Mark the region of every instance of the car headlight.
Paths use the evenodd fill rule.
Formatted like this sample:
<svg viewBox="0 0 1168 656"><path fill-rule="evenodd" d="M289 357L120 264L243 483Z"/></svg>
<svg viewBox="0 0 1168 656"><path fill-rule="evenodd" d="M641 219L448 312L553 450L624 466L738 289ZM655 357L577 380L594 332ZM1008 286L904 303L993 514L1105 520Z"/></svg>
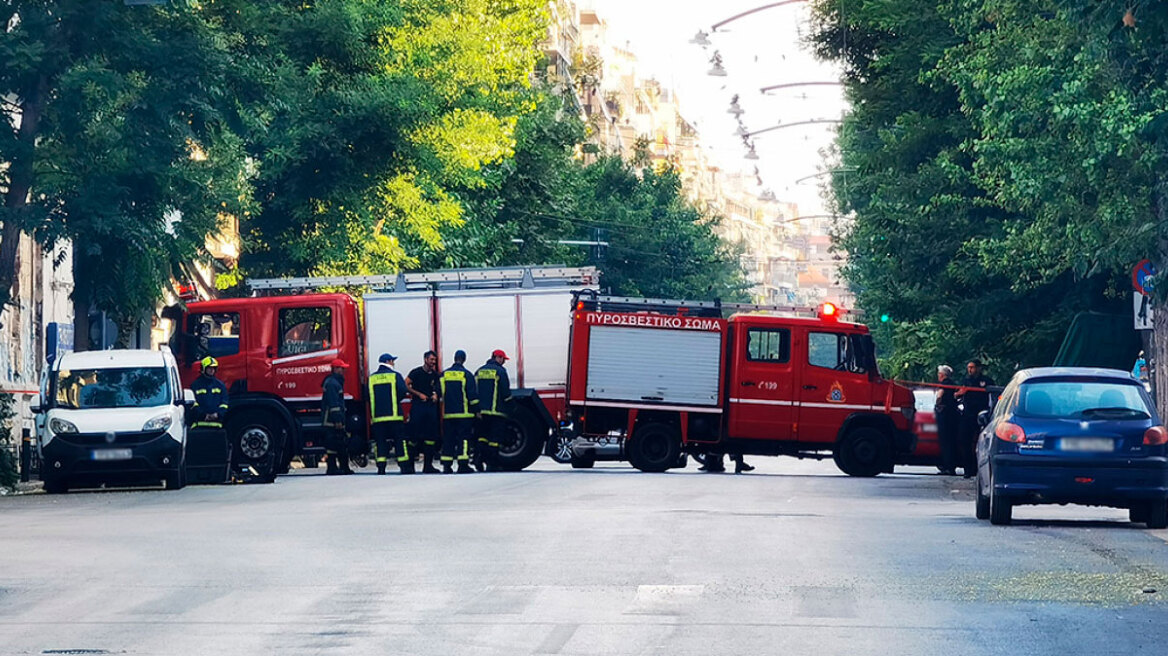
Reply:
<svg viewBox="0 0 1168 656"><path fill-rule="evenodd" d="M75 424L66 420L58 418L52 418L49 424L50 431L55 434L73 434L78 433L78 429Z"/></svg>
<svg viewBox="0 0 1168 656"><path fill-rule="evenodd" d="M142 430L147 431L164 430L169 429L172 423L172 419L170 415L161 415L146 422Z"/></svg>

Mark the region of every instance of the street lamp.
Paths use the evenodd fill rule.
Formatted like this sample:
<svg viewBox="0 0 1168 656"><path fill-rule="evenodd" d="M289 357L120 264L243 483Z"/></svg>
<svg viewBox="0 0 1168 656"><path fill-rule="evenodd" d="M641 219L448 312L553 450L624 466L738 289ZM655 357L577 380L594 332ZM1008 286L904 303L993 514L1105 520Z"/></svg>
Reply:
<svg viewBox="0 0 1168 656"><path fill-rule="evenodd" d="M711 43L708 38L709 34L705 31L699 30L694 37L690 39L689 43L699 45L704 47L711 45Z"/></svg>
<svg viewBox="0 0 1168 656"><path fill-rule="evenodd" d="M710 60L712 67L707 73L712 76L723 77L727 75L727 73L723 65L720 53L721 52L715 51L713 56Z"/></svg>
<svg viewBox="0 0 1168 656"><path fill-rule="evenodd" d="M739 97L736 93L731 100L730 108L726 112L737 117L741 116L744 112L738 103Z"/></svg>
<svg viewBox="0 0 1168 656"><path fill-rule="evenodd" d="M747 133L744 137L751 137L776 130L805 125L830 124L841 124L844 122L839 119L811 119L813 120L802 121L785 124L780 123L776 125Z"/></svg>
<svg viewBox="0 0 1168 656"><path fill-rule="evenodd" d="M785 0L781 2L771 3L757 7L735 15L714 24L711 29L711 32L715 32L721 27L727 24L753 14L766 10L779 7L806 2L808 0Z"/></svg>
<svg viewBox="0 0 1168 656"><path fill-rule="evenodd" d="M764 94L773 91L790 88L795 88L809 86L842 86L842 81L812 81L806 82L788 83L772 85L760 88L760 92Z"/></svg>

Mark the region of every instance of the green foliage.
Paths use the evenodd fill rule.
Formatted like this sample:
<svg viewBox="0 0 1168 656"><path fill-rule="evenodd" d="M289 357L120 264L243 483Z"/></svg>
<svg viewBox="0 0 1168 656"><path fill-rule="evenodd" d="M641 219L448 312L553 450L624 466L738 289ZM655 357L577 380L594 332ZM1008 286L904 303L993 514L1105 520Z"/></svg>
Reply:
<svg viewBox="0 0 1168 656"><path fill-rule="evenodd" d="M839 212L856 217L839 241L850 257L845 273L856 290L860 307L872 314L894 312L897 320L881 335L888 366L896 376L930 376L936 364L980 357L1003 368L1050 363L1075 312L1086 310L1123 310L1122 279L1128 261L1147 241L1146 161L1134 135L1148 119L1131 109L1088 44L1082 44L1049 2L950 0L894 0L877 4L852 0L818 0L813 43L821 57L842 63L852 110L840 131L841 170L832 181Z"/></svg>

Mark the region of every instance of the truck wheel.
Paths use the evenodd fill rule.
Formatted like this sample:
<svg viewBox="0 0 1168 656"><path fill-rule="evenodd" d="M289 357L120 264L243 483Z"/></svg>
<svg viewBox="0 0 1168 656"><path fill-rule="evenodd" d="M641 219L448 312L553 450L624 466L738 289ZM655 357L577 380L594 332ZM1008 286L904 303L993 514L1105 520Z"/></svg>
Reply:
<svg viewBox="0 0 1168 656"><path fill-rule="evenodd" d="M1145 521L1146 525L1149 529L1161 529L1168 528L1168 500L1160 499L1148 503L1146 507L1148 514Z"/></svg>
<svg viewBox="0 0 1168 656"><path fill-rule="evenodd" d="M632 465L643 472L661 473L677 464L681 452L680 438L674 428L665 424L651 423L643 426L636 427L627 447L629 460Z"/></svg>
<svg viewBox="0 0 1168 656"><path fill-rule="evenodd" d="M849 476L862 477L872 477L881 473L891 457L891 447L887 436L880 431L872 428L859 428L849 432L836 446L835 460L838 467Z"/></svg>
<svg viewBox="0 0 1168 656"><path fill-rule="evenodd" d="M507 418L505 436L501 442L497 458L499 467L504 471L521 471L534 463L542 454L548 439L548 428L530 409L520 406L514 409Z"/></svg>
<svg viewBox="0 0 1168 656"><path fill-rule="evenodd" d="M995 489L993 474L991 470L990 479L990 490L989 494L990 500L990 522L994 525L1010 525L1012 521L1012 505L1011 501Z"/></svg>
<svg viewBox="0 0 1168 656"><path fill-rule="evenodd" d="M275 478L281 466L284 456L284 449L280 448L283 437L282 423L271 413L259 410L245 411L233 419L231 431L233 446L232 451L235 463L251 465L258 473L261 480L268 481Z"/></svg>
<svg viewBox="0 0 1168 656"><path fill-rule="evenodd" d="M43 481L43 489L46 494L64 494L68 492L69 488L68 484L63 480L47 479Z"/></svg>
<svg viewBox="0 0 1168 656"><path fill-rule="evenodd" d="M571 467L574 469L592 469L595 463L595 456L590 454L585 456L572 456L570 459Z"/></svg>

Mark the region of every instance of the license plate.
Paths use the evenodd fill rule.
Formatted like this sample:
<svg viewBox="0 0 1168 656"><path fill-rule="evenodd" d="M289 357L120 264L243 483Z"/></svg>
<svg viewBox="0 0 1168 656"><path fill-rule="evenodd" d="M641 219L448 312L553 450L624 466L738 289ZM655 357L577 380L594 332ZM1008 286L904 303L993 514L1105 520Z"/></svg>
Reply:
<svg viewBox="0 0 1168 656"><path fill-rule="evenodd" d="M92 459L96 461L114 461L129 460L133 458L132 449L101 449L92 451Z"/></svg>
<svg viewBox="0 0 1168 656"><path fill-rule="evenodd" d="M1115 450L1115 445L1114 440L1107 438L1099 438L1084 437L1080 438L1062 438L1059 443L1059 449L1067 451L1106 452L1111 452Z"/></svg>

